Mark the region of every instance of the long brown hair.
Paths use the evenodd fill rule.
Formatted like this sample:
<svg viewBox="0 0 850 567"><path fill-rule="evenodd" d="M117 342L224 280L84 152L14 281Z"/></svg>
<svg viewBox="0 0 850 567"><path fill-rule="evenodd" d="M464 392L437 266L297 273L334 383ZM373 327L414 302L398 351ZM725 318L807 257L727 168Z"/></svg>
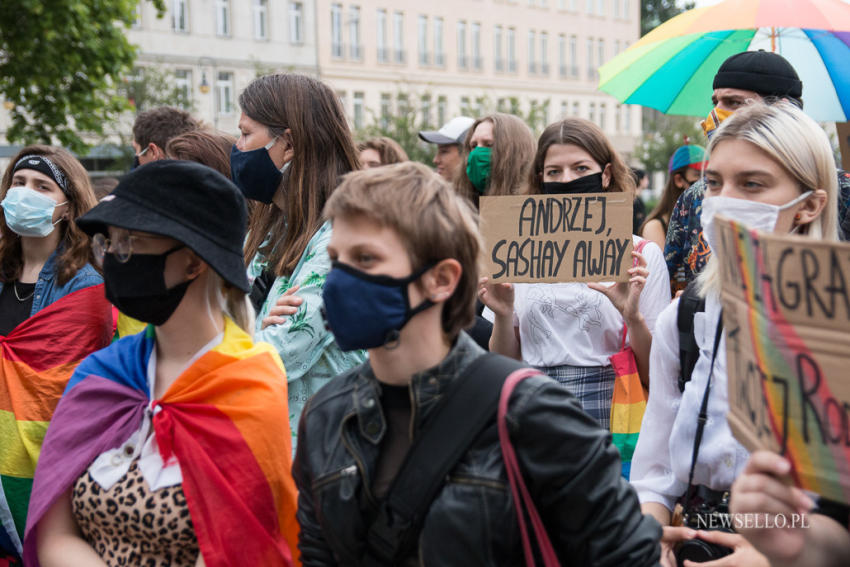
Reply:
<svg viewBox="0 0 850 567"><path fill-rule="evenodd" d="M527 193L539 195L542 191L542 175L547 152L552 145L570 144L578 146L588 153L597 164L603 169L610 163L610 179L606 192L627 192L635 194L635 182L630 170L600 128L590 121L579 118L568 118L548 126L540 136L534 162L529 172Z"/></svg>
<svg viewBox="0 0 850 567"><path fill-rule="evenodd" d="M371 149L378 153L382 165L387 165L404 162L410 160L404 149L393 139L386 137L376 137L365 140L357 145L358 152L362 152L367 149Z"/></svg>
<svg viewBox="0 0 850 567"><path fill-rule="evenodd" d="M678 199L687 187L680 187L676 185L676 176L679 175L687 182L684 175L689 166L684 166L672 172L671 171L659 201L646 218L638 230L640 236L649 221L658 219L665 225L669 222L664 220L665 216L668 220Z"/></svg>
<svg viewBox="0 0 850 567"><path fill-rule="evenodd" d="M260 204L254 208L249 221L249 234L245 249L247 263L260 251L268 260L268 265L278 275L290 274L294 269L312 237L321 228L324 205L344 174L359 168L358 157L343 110L335 93L325 84L308 76L293 74L275 74L260 77L251 82L239 97L240 107L247 116L268 128L270 135L285 138L292 144L294 155L278 189L278 198L283 191L281 208L276 204Z"/></svg>
<svg viewBox="0 0 850 567"><path fill-rule="evenodd" d="M493 141L489 187L485 194L489 196L515 195L521 193L534 151L534 139L531 130L521 119L513 115L502 113L495 113L476 120L469 129L462 145L462 160L455 179L455 185L457 192L477 205L479 195L466 174L467 159L471 149L471 140L477 126L486 120L493 124Z"/></svg>
<svg viewBox="0 0 850 567"><path fill-rule="evenodd" d="M57 284L64 285L74 277L78 271L88 263L96 267L89 238L77 225L75 220L97 204L95 196L87 173L82 164L67 151L59 147L44 145L33 145L24 148L12 158L0 182L0 200L4 199L12 181L15 166L22 157L29 155L39 155L48 158L65 174L67 185L65 193L68 203L68 219L60 222L56 227L61 233L57 249L61 250L55 261ZM20 278L23 265L23 255L20 237L7 226L4 215L0 215L0 281L8 283Z"/></svg>

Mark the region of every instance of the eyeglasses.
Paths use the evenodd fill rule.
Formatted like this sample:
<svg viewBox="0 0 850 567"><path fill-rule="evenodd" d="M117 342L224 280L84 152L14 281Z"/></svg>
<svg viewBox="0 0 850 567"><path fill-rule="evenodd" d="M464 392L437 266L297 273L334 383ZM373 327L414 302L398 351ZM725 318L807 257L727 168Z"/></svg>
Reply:
<svg viewBox="0 0 850 567"><path fill-rule="evenodd" d="M95 261L102 267L104 258L107 253L112 253L118 262L123 263L128 262L133 252L133 241L140 239L164 239L169 238L164 236L150 235L133 235L126 231L118 231L115 239L110 239L101 233L95 234L92 239L92 249Z"/></svg>

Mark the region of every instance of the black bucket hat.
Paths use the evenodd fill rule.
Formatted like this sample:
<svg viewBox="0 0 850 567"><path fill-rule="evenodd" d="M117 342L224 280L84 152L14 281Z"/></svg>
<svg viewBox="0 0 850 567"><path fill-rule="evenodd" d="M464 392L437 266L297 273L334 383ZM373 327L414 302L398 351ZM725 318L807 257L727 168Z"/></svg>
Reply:
<svg viewBox="0 0 850 567"><path fill-rule="evenodd" d="M243 245L246 231L247 213L244 197L236 186L222 174L208 167L194 162L171 160L158 160L139 167L124 176L118 186L97 205L77 220L78 226L88 234L106 233L109 225L130 230L137 230L170 237L183 243L200 257L227 282L247 293L250 289L243 258Z"/></svg>

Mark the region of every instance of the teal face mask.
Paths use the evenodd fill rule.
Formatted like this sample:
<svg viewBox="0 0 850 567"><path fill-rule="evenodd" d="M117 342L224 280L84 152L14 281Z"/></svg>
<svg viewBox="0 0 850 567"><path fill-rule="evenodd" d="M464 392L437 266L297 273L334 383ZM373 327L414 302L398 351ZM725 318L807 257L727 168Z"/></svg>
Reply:
<svg viewBox="0 0 850 567"><path fill-rule="evenodd" d="M4 200L0 204L4 210L6 224L9 228L20 236L35 237L44 237L50 234L59 221L53 222L53 214L56 207L68 202L57 203L51 198L27 187L17 186L9 189Z"/></svg>
<svg viewBox="0 0 850 567"><path fill-rule="evenodd" d="M479 194L483 195L489 184L490 173L491 169L492 148L483 146L477 146L468 154L466 174L468 178Z"/></svg>

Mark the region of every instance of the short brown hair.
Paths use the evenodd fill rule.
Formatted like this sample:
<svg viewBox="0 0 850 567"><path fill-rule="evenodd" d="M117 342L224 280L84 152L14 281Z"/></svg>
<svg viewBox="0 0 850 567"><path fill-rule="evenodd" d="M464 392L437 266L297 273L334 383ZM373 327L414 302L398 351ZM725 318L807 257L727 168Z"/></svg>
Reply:
<svg viewBox="0 0 850 567"><path fill-rule="evenodd" d="M231 149L237 140L232 136L219 131L206 129L199 129L185 133L170 139L164 149L167 157L174 159L193 161L207 166L221 173L231 179L230 157Z"/></svg>
<svg viewBox="0 0 850 567"><path fill-rule="evenodd" d="M197 129L201 125L187 112L178 108L167 106L161 106L141 113L136 117L133 128L134 140L142 149L152 142L164 151L168 141L172 138L184 133Z"/></svg>
<svg viewBox="0 0 850 567"><path fill-rule="evenodd" d="M540 136L532 167L529 172L527 193L540 194L542 190L541 178L547 152L552 145L567 144L575 145L586 151L603 170L607 164L611 165L609 185L606 192L626 192L635 194L635 181L630 168L625 163L600 128L592 122L579 118L568 118L548 126Z"/></svg>
<svg viewBox="0 0 850 567"><path fill-rule="evenodd" d="M61 250L56 259L56 277L59 285L66 285L86 263L95 265L89 237L75 224L77 219L97 204L88 174L82 164L66 150L60 147L44 145L33 145L24 148L12 158L0 182L0 200L4 199L12 181L15 166L22 157L29 155L39 155L48 158L64 173L67 181L67 188L64 192L68 201L68 218L57 225L55 230L62 232L57 250ZM0 280L7 283L20 278L23 265L21 238L9 228L3 215L0 215Z"/></svg>
<svg viewBox="0 0 850 567"><path fill-rule="evenodd" d="M457 195L446 181L423 164L412 162L405 162L379 168L349 173L327 202L324 212L327 219L360 216L396 231L407 251L414 270L448 258L456 259L462 265L462 274L454 293L445 303L442 313L442 329L451 340L463 329L467 328L474 322L478 282L478 259L482 245L477 224L477 215L468 201Z"/></svg>
<svg viewBox="0 0 850 567"><path fill-rule="evenodd" d="M468 130L462 146L462 162L457 173L455 184L459 193L477 204L479 196L466 174L467 160L471 147L471 140L477 126L487 120L493 124L493 143L489 186L486 192L486 196L499 196L519 194L524 186L531 160L534 154L535 144L532 132L521 119L513 115L502 113L495 113L476 120Z"/></svg>
<svg viewBox="0 0 850 567"><path fill-rule="evenodd" d="M393 139L386 137L374 137L358 144L358 152L362 152L368 148L377 152L380 159L381 165L388 165L408 161L409 157L401 146Z"/></svg>

